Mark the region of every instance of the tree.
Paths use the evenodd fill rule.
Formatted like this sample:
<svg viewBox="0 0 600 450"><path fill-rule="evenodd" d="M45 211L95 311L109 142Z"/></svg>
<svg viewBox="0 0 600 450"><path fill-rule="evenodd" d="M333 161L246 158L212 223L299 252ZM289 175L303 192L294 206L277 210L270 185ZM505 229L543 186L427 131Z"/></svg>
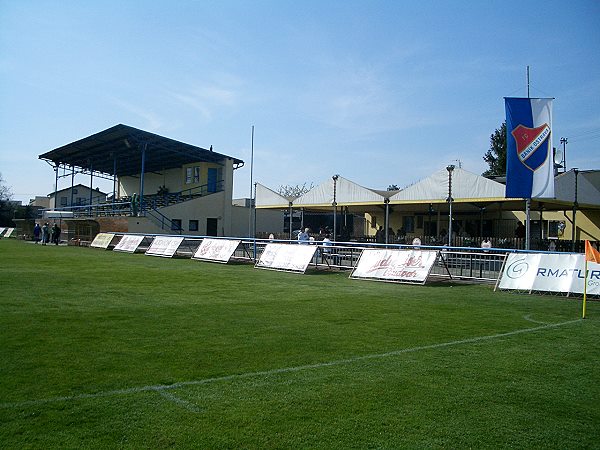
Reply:
<svg viewBox="0 0 600 450"><path fill-rule="evenodd" d="M489 165L489 169L482 174L484 176L504 176L506 173L506 155L507 151L506 132L506 122L503 122L500 128L495 130L495 131L490 137L490 147L482 159Z"/></svg>
<svg viewBox="0 0 600 450"><path fill-rule="evenodd" d="M314 186L312 181L308 187L306 182L302 185L280 185L277 191L282 196L289 198L295 198L300 196L306 193L311 190Z"/></svg>
<svg viewBox="0 0 600 450"><path fill-rule="evenodd" d="M4 180L0 172L0 226L13 226L12 220L14 207L10 202L12 195L10 188L4 184Z"/></svg>
<svg viewBox="0 0 600 450"><path fill-rule="evenodd" d="M392 184L388 186L387 191L391 191L400 190L400 189L397 184Z"/></svg>
<svg viewBox="0 0 600 450"><path fill-rule="evenodd" d="M0 202L9 202L12 196L12 193L9 187L4 184L4 180L1 173L0 174Z"/></svg>

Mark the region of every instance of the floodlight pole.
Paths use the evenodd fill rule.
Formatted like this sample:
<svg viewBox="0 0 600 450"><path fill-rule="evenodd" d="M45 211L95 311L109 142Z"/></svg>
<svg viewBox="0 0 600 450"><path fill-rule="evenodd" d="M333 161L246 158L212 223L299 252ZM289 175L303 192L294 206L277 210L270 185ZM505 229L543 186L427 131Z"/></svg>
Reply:
<svg viewBox="0 0 600 450"><path fill-rule="evenodd" d="M255 238L255 235L252 234L252 223L253 203L252 199L253 177L253 172L254 150L254 125L252 125L251 130L251 152L250 175L250 204L248 233L249 237Z"/></svg>
<svg viewBox="0 0 600 450"><path fill-rule="evenodd" d="M447 201L449 205L449 214L448 245L452 247L452 205L453 201L452 194L452 174L455 167L454 165L448 165L446 169L447 169L448 173L448 196Z"/></svg>
<svg viewBox="0 0 600 450"><path fill-rule="evenodd" d="M339 175L335 174L337 175L332 176L333 182L333 201L332 203L334 215L333 216L333 240L334 242L338 239L336 239L337 229L337 208L336 195L337 181L339 177Z"/></svg>

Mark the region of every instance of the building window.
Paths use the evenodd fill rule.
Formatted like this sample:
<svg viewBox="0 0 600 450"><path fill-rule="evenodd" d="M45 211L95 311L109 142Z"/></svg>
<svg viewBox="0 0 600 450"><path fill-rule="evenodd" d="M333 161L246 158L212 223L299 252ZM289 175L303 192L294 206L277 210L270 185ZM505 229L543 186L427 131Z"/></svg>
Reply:
<svg viewBox="0 0 600 450"><path fill-rule="evenodd" d="M193 168L191 167L187 167L186 169L185 184L191 184L193 179Z"/></svg>
<svg viewBox="0 0 600 450"><path fill-rule="evenodd" d="M198 231L199 223L199 221L197 220L189 220L189 231Z"/></svg>
<svg viewBox="0 0 600 450"><path fill-rule="evenodd" d="M414 226L415 224L414 217L412 216L403 216L403 227L406 233L413 233L415 228Z"/></svg>
<svg viewBox="0 0 600 450"><path fill-rule="evenodd" d="M563 221L549 221L548 224L548 237L551 238L558 238L563 236L565 228L565 222Z"/></svg>
<svg viewBox="0 0 600 450"><path fill-rule="evenodd" d="M182 220L180 219L172 219L171 222L171 230L176 231L180 231L182 228Z"/></svg>
<svg viewBox="0 0 600 450"><path fill-rule="evenodd" d="M194 168L193 166L193 183L199 183L200 181L200 168L199 166L195 166Z"/></svg>
<svg viewBox="0 0 600 450"><path fill-rule="evenodd" d="M417 229L423 229L424 219L425 218L421 215L417 216L416 215L417 223Z"/></svg>
<svg viewBox="0 0 600 450"><path fill-rule="evenodd" d="M60 200L60 205L63 206L67 206L67 197L61 197Z"/></svg>
<svg viewBox="0 0 600 450"><path fill-rule="evenodd" d="M73 188L73 194L78 194L78 189L77 188Z"/></svg>

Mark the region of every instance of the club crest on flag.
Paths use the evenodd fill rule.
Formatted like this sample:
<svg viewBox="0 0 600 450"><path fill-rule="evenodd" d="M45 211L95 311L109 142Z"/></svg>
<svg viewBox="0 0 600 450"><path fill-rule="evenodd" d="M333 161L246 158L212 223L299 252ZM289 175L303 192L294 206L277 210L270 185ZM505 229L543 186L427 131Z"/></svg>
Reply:
<svg viewBox="0 0 600 450"><path fill-rule="evenodd" d="M550 127L546 122L542 125L535 128L531 128L520 125L513 129L512 134L515 140L517 155L520 162L529 169L535 172L538 169L545 163L548 156L548 145L550 133Z"/></svg>

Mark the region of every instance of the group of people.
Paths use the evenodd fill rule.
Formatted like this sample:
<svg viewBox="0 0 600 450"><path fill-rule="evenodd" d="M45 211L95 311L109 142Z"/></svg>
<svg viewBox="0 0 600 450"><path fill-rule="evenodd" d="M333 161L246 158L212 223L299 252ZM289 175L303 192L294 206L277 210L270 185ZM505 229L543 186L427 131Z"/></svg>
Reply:
<svg viewBox="0 0 600 450"><path fill-rule="evenodd" d="M34 240L36 244L41 241L42 246L48 243L53 243L57 246L60 242L61 228L55 223L50 227L47 221L43 226L40 226L39 223L36 223L33 230L34 236Z"/></svg>

